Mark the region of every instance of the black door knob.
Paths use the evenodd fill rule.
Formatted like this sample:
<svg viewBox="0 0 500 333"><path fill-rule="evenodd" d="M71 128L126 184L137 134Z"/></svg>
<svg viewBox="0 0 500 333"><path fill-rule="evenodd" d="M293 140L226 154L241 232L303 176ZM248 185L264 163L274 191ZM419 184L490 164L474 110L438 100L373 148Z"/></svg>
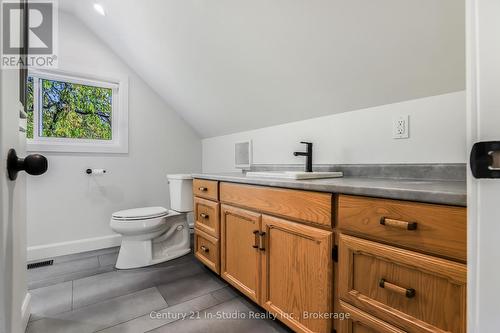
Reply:
<svg viewBox="0 0 500 333"><path fill-rule="evenodd" d="M18 157L16 152L13 148L8 151L7 164L8 175L10 180L15 180L19 171L25 171L31 175L40 175L44 174L47 170L48 166L48 162L46 158L42 155L38 154L32 154L23 159Z"/></svg>
<svg viewBox="0 0 500 333"><path fill-rule="evenodd" d="M487 142L478 142L473 145L470 157L470 165L472 173L475 178L500 178L500 168L495 167L494 155L500 151L500 141L489 141Z"/></svg>

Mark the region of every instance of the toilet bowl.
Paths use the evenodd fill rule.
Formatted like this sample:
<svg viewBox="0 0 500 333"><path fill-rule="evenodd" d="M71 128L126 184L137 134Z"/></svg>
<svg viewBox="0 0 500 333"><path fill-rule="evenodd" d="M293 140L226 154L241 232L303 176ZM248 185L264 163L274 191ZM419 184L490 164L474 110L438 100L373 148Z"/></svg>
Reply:
<svg viewBox="0 0 500 333"><path fill-rule="evenodd" d="M157 264L180 257L190 252L190 233L187 216L192 210L192 179L190 175L168 175L170 187L171 209L167 209L163 207L148 207L129 209L116 212L112 214L110 225L111 229L122 236L121 245L116 265L117 269L126 269L143 267Z"/></svg>

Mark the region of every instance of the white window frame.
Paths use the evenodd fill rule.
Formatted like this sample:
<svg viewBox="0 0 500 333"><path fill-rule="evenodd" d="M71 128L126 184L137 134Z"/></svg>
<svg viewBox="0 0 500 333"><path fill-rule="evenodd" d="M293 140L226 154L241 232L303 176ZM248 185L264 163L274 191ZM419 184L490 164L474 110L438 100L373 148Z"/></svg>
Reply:
<svg viewBox="0 0 500 333"><path fill-rule="evenodd" d="M40 136L42 123L39 120L40 112L38 102L41 98L34 98L33 103L33 139L27 139L27 151L86 153L128 153L128 77L123 77L118 80L88 75L65 72L53 71L30 70L28 75L39 79L53 80L112 89L112 140L106 140L45 137ZM33 93L40 93L38 80L34 79Z"/></svg>

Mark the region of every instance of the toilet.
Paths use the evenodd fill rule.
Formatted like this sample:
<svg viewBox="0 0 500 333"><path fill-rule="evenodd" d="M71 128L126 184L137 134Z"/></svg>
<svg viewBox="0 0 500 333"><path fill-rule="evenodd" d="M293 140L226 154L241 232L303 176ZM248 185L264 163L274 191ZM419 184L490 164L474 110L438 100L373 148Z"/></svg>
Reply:
<svg viewBox="0 0 500 333"><path fill-rule="evenodd" d="M113 231L123 236L116 265L117 269L126 269L143 267L153 265L177 258L190 252L190 230L188 221L189 213L193 211L192 180L191 175L180 174L167 175L170 195L170 210L163 207L147 207L124 210L113 213L111 219L110 226Z"/></svg>

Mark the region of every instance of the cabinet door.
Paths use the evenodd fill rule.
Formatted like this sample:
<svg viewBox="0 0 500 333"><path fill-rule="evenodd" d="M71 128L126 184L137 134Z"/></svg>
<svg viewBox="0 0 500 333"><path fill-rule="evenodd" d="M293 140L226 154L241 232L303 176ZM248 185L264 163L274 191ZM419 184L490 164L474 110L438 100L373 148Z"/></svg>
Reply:
<svg viewBox="0 0 500 333"><path fill-rule="evenodd" d="M332 316L333 265L332 260L332 232L277 218L263 215L262 220L262 229L265 249L262 253L262 306L298 332L331 332Z"/></svg>
<svg viewBox="0 0 500 333"><path fill-rule="evenodd" d="M261 225L261 215L253 212L225 205L222 205L221 214L221 276L232 285L257 303L260 301L260 286L261 266L260 262L261 258L258 247L260 229Z"/></svg>

